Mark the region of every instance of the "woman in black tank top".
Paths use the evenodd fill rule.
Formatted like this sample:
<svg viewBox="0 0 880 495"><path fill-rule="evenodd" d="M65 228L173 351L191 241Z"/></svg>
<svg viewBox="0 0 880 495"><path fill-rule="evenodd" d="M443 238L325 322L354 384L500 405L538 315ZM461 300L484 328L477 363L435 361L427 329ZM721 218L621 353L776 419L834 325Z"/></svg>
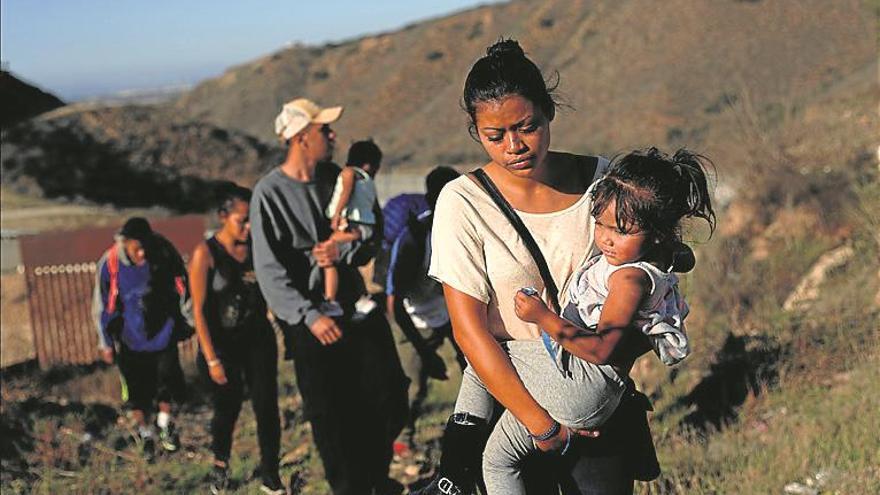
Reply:
<svg viewBox="0 0 880 495"><path fill-rule="evenodd" d="M200 345L199 368L210 380L214 413L211 424L212 446L214 457L210 488L213 493L221 493L228 485L227 476L234 428L243 400L245 383L249 390L256 419L261 458L262 490L267 493L284 493L278 474L278 458L280 443L280 426L277 399L277 346L274 333L268 320L266 304L258 287L251 258L249 212L250 190L235 186L224 195L218 211L221 227L216 234L195 248L190 266L190 280L195 325Z"/></svg>

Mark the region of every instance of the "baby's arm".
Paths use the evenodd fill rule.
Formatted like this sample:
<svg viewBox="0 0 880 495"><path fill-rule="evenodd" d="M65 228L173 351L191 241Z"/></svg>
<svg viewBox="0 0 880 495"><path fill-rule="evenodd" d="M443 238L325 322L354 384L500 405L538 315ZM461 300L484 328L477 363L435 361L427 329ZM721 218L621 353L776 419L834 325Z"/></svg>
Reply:
<svg viewBox="0 0 880 495"><path fill-rule="evenodd" d="M342 188L338 202L331 218L331 225L335 231L336 229L343 209L347 206L350 201L356 179L355 172L352 167L346 166L340 173L341 182Z"/></svg>
<svg viewBox="0 0 880 495"><path fill-rule="evenodd" d="M515 308L517 316L525 321L537 324L565 349L576 357L595 364L607 364L621 339L626 328L630 326L645 295L649 293L651 288L650 278L643 270L636 268L621 268L609 277L609 294L603 306L596 332L589 332L556 315L537 297L518 292L515 297Z"/></svg>

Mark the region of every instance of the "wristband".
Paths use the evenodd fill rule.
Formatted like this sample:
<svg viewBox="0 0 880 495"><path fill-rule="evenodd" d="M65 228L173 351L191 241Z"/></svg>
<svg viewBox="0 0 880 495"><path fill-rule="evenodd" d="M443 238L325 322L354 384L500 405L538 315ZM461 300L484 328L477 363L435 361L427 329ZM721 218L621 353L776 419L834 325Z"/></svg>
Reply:
<svg viewBox="0 0 880 495"><path fill-rule="evenodd" d="M560 423L554 420L550 428L542 434L536 435L529 433L529 437L536 441L545 441L557 435L561 427Z"/></svg>
<svg viewBox="0 0 880 495"><path fill-rule="evenodd" d="M221 361L220 360L215 358L206 362L209 367L214 367L220 365L221 363Z"/></svg>
<svg viewBox="0 0 880 495"><path fill-rule="evenodd" d="M564 456L567 452L568 451L570 446L571 446L572 434L571 430L568 430L565 444L563 448L560 452L560 456Z"/></svg>

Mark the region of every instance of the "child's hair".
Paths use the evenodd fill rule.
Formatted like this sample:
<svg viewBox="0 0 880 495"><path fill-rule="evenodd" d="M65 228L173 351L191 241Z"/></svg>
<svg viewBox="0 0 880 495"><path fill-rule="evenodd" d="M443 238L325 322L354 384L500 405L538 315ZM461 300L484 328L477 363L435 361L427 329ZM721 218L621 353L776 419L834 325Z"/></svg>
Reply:
<svg viewBox="0 0 880 495"><path fill-rule="evenodd" d="M662 243L680 241L680 219L694 217L704 219L710 227L710 237L715 227L715 216L708 190L707 165L714 166L708 158L685 149L680 149L671 157L652 146L646 150L637 150L613 160L608 173L594 188L592 194L592 215L597 218L613 201L616 205L616 225L622 232L644 231Z"/></svg>
<svg viewBox="0 0 880 495"><path fill-rule="evenodd" d="M370 164L375 168L379 167L383 156L381 150L371 139L354 142L349 149L346 165L362 168L364 164Z"/></svg>

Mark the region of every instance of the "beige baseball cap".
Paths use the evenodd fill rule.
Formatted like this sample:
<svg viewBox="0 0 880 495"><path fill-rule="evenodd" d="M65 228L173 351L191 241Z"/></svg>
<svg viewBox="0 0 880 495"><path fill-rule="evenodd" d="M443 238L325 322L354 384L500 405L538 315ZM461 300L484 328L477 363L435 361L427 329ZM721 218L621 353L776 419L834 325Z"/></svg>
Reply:
<svg viewBox="0 0 880 495"><path fill-rule="evenodd" d="M323 108L312 101L304 98L298 98L283 105L282 109L275 120L275 132L285 140L289 139L312 123L322 124L326 124L334 122L339 119L343 111L343 107L339 106Z"/></svg>

